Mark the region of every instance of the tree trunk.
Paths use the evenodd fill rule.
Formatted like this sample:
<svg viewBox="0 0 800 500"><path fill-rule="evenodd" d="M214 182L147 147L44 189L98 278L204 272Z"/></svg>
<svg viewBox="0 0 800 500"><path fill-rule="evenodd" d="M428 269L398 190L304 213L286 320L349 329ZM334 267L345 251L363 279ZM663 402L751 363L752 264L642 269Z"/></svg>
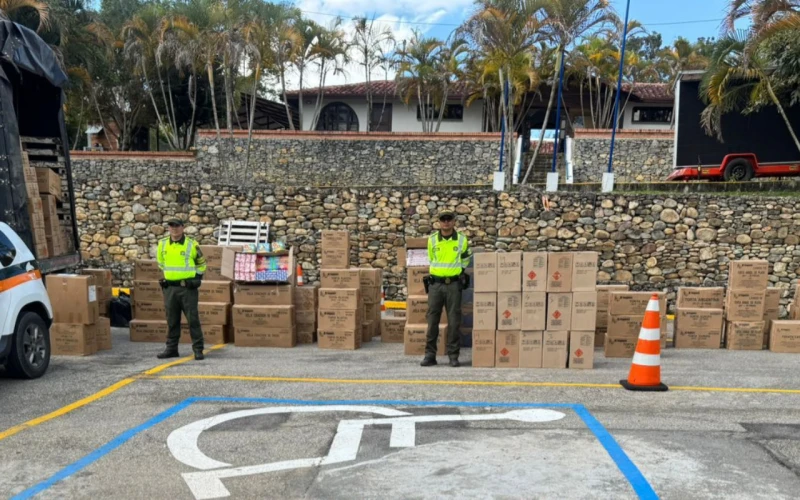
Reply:
<svg viewBox="0 0 800 500"><path fill-rule="evenodd" d="M304 69L304 65L302 62L299 66L299 81L298 104L298 118L300 130L304 130L303 121L303 105L304 107L303 98L303 83Z"/></svg>
<svg viewBox="0 0 800 500"><path fill-rule="evenodd" d="M435 132L439 132L446 106L449 92L449 85L445 82L443 86L444 87L443 92L443 98L441 107L438 118L436 124Z"/></svg>
<svg viewBox="0 0 800 500"><path fill-rule="evenodd" d="M294 131L295 129L293 121L292 116L291 110L288 104L286 92L285 75L285 69L282 62L280 64L280 77L282 93L282 96L289 123L290 130Z"/></svg>
<svg viewBox="0 0 800 500"><path fill-rule="evenodd" d="M797 136L793 128L791 123L786 114L784 109L776 95L768 78L766 77L761 77L765 79L766 87L771 99L776 107L779 113L783 119L788 130L795 144L796 148L800 151L800 141Z"/></svg>
<svg viewBox="0 0 800 500"><path fill-rule="evenodd" d="M81 133L84 109L84 100L85 99L81 98L81 109L78 116L79 116L78 125L74 142L71 150L76 150Z"/></svg>
<svg viewBox="0 0 800 500"><path fill-rule="evenodd" d="M248 136L245 167L244 172L245 176L244 179L248 179L247 175L249 170L250 151L252 138L254 117L255 110L257 86L260 75L260 64L257 62L254 74L254 78L253 89L251 97L250 110L248 129Z"/></svg>
<svg viewBox="0 0 800 500"><path fill-rule="evenodd" d="M320 63L320 74L318 90L317 96L314 108L314 112L308 130L315 130L317 125L321 108L324 80L325 68L325 62L323 59Z"/></svg>
<svg viewBox="0 0 800 500"><path fill-rule="evenodd" d="M559 49L560 57L557 58L556 63L556 70L554 73L554 78L549 98L543 125L540 134L539 139L535 147L525 175L521 184L525 184L534 166L544 139L550 115L557 90L560 71L560 58L565 56Z"/></svg>
<svg viewBox="0 0 800 500"><path fill-rule="evenodd" d="M152 87L149 83L149 81L146 75L146 65L144 59L142 59L143 77L144 75L145 84L147 88L147 92L151 99L152 104L156 115L158 124L160 129L165 129L163 120L159 111L152 91ZM168 135L168 139L170 143L170 146L174 148L174 146L172 142L172 138ZM105 128L105 124L100 124L103 125Z"/></svg>
<svg viewBox="0 0 800 500"><path fill-rule="evenodd" d="M190 78L189 97L192 108L192 113L187 135L186 133L186 140L184 146L184 150L189 150L194 142L194 138L196 127L196 117L197 103L198 81L195 69L193 64L192 69L192 74ZM192 97L192 85L194 88L194 94Z"/></svg>
<svg viewBox="0 0 800 500"><path fill-rule="evenodd" d="M215 89L213 71L213 65L211 60L209 59L207 63L207 72L209 80L210 93L212 102L212 107L214 118L215 125L216 129L217 143L218 150L221 148L221 133L218 115L215 93Z"/></svg>

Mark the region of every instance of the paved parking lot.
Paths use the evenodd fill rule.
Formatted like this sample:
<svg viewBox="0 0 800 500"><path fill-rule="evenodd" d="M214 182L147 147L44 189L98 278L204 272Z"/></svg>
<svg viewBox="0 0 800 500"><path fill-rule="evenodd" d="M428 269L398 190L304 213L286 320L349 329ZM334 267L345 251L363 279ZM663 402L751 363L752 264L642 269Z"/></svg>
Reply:
<svg viewBox="0 0 800 500"><path fill-rule="evenodd" d="M423 369L416 358L403 356L401 345L383 345L377 340L357 351L325 351L309 345L285 350L217 346L202 363L184 358L164 365L154 358L161 345L128 343L126 330L114 330L115 349L87 358L54 358L51 371L41 380L26 382L0 378L0 497L21 498L417 498L446 497L473 498L796 498L800 483L800 390L799 357L765 352L667 350L663 355L663 378L672 390L666 393L630 393L618 387L618 380L626 376L630 361L597 359L595 371L450 368L444 365Z"/></svg>

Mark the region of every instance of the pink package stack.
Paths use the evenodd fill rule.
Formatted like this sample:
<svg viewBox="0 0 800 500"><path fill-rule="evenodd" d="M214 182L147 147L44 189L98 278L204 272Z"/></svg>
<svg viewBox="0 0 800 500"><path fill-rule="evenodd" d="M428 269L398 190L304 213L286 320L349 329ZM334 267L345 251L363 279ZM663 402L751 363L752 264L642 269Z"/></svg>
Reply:
<svg viewBox="0 0 800 500"><path fill-rule="evenodd" d="M238 253L236 256L234 273L236 281L243 281L247 282L256 281L256 275L257 255L251 254Z"/></svg>

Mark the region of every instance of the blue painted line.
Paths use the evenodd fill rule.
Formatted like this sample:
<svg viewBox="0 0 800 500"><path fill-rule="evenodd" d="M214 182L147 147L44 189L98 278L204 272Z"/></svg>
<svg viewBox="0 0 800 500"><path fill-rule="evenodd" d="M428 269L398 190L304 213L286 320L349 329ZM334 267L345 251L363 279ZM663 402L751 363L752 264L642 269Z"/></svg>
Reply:
<svg viewBox="0 0 800 500"><path fill-rule="evenodd" d="M375 400L308 400L230 397L190 397L138 426L130 429L91 453L64 468L49 478L15 496L10 500L27 500L65 479L84 469L129 441L138 434L168 419L192 404L200 402L218 402L252 404L332 405L368 405L429 407L434 406L459 407L537 408L564 408L574 410L602 445L632 487L639 498L647 500L657 500L658 496L636 466L625 453L613 437L593 415L582 404L562 403L509 403L487 402Z"/></svg>
<svg viewBox="0 0 800 500"><path fill-rule="evenodd" d="M575 404L573 407L575 411L593 433L631 485L637 495L640 499L651 500L656 500L659 498L649 483L640 471L623 450L614 438L596 418L581 404Z"/></svg>
<svg viewBox="0 0 800 500"><path fill-rule="evenodd" d="M14 496L11 500L25 500L31 498L61 481L77 473L97 461L104 456L118 448L140 433L164 421L182 410L191 404L191 400L184 401L168 409L140 425L122 433L116 438L75 462L67 466L49 478Z"/></svg>

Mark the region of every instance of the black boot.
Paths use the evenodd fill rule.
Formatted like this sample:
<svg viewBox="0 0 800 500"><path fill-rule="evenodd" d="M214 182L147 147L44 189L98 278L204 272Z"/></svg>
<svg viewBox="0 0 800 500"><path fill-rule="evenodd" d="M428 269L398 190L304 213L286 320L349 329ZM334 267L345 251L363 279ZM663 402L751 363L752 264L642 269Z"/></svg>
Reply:
<svg viewBox="0 0 800 500"><path fill-rule="evenodd" d="M460 364L457 356L450 356L450 363L449 363L451 367L460 367Z"/></svg>
<svg viewBox="0 0 800 500"><path fill-rule="evenodd" d="M422 362L419 365L425 367L437 365L436 357L432 356L428 356L426 355Z"/></svg>
<svg viewBox="0 0 800 500"><path fill-rule="evenodd" d="M177 349L173 349L167 348L162 352L157 355L158 360L159 359L163 359L174 358L180 357L179 353Z"/></svg>
<svg viewBox="0 0 800 500"><path fill-rule="evenodd" d="M194 350L194 359L199 361L200 360L204 360L205 358L203 352L203 350Z"/></svg>

